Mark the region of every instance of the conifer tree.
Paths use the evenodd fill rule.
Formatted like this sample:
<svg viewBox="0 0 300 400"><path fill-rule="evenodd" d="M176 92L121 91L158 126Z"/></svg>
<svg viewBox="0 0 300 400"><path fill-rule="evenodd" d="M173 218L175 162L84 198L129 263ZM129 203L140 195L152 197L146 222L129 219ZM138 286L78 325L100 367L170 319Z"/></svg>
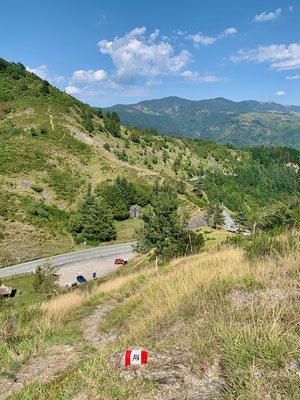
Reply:
<svg viewBox="0 0 300 400"><path fill-rule="evenodd" d="M183 230L180 224L177 213L178 209L178 201L176 193L173 188L166 184L161 185L163 186L156 186L153 191L151 205L143 214L144 225L143 234L139 240L137 245L138 251L147 251L154 248L156 253L162 257L163 250L172 244L177 242L181 235Z"/></svg>

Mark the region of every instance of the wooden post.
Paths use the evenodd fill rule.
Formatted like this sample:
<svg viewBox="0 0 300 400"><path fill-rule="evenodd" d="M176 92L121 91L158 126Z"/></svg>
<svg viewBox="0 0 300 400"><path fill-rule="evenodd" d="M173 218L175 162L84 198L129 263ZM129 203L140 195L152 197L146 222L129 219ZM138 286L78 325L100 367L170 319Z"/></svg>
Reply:
<svg viewBox="0 0 300 400"><path fill-rule="evenodd" d="M158 258L156 255L155 268L156 273L158 269Z"/></svg>

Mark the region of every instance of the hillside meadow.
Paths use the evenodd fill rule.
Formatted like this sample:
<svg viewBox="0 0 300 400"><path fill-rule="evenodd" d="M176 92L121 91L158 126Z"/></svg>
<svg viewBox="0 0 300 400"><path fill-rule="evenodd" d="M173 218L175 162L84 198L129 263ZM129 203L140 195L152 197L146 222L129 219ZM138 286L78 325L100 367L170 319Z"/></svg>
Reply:
<svg viewBox="0 0 300 400"><path fill-rule="evenodd" d="M286 202L287 198L299 197L300 152L287 147L273 148L256 147L240 149L230 144L220 145L208 140L184 139L166 136L150 127L146 129L129 126L121 126L117 113L105 115L52 86L32 73L27 72L21 63L16 64L0 59L0 232L0 265L3 266L83 248L72 233L70 226L70 218L85 198L89 186L94 190L102 183L114 183L119 176L139 186L145 185L151 187L156 183L166 181L176 188L180 200L182 213L187 212L191 215L202 215L209 202L223 202L225 207L234 212L238 212L242 206L251 212L258 212L271 203ZM135 240L136 234L131 220L114 219L117 241ZM122 228L123 223L129 228L126 234ZM91 245L99 245L99 241L92 241Z"/></svg>
<svg viewBox="0 0 300 400"><path fill-rule="evenodd" d="M269 256L259 256L250 262L242 248L226 244L194 256L175 259L169 263L160 266L157 273L150 256L142 255L110 276L82 287L76 291L30 305L7 305L7 314L1 313L1 335L7 335L7 326L11 324L10 334L1 343L1 380L13 382L15 376L22 376L23 365L30 369L31 362L40 363L55 346L69 346L70 355L80 354L80 360L63 371L62 375L43 382L27 381L20 392L12 395L10 399L74 399L77 394L89 399L152 399L164 392L164 385L150 379L136 378L129 380L120 378L121 369L111 363L111 355L134 346L145 348L165 354L183 353L187 357L180 363L196 377L207 384L213 379L222 382L222 390L213 398L224 399L263 399L272 398L299 399L299 374L291 366L300 357L298 316L299 312L299 270L300 260L299 231L281 235L282 242L287 244L278 251L274 248ZM289 235L294 236L293 247L289 246ZM155 368L155 363L150 368Z"/></svg>

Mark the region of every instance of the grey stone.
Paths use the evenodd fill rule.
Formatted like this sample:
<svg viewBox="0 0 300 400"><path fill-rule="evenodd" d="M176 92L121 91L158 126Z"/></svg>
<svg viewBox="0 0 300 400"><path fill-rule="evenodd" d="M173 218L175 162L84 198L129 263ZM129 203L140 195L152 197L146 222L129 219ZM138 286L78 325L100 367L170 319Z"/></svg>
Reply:
<svg viewBox="0 0 300 400"><path fill-rule="evenodd" d="M190 360L190 355L182 353L176 354L166 354L154 351L148 350L148 363L140 365L133 365L125 367L125 351L114 353L110 359L110 364L113 369L119 367L121 370L120 377L126 381L130 381L136 378L147 381L153 381L160 385L159 391L154 400L210 400L221 394L225 386L224 380L219 376L220 372L217 359L214 364L205 374L203 379L196 375L186 364Z"/></svg>

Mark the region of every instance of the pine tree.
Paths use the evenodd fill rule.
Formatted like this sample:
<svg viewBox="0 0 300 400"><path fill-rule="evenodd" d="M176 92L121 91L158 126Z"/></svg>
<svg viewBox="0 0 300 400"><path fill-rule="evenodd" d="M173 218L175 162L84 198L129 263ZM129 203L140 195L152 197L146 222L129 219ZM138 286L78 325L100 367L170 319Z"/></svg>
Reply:
<svg viewBox="0 0 300 400"><path fill-rule="evenodd" d="M59 277L58 272L58 268L53 264L47 261L45 263L37 267L35 272L33 286L35 294L36 293L39 295L45 294L48 296L53 295L57 293L59 289L58 283Z"/></svg>
<svg viewBox="0 0 300 400"><path fill-rule="evenodd" d="M225 217L222 213L224 208L220 205L212 203L210 203L207 207L204 217L204 218L208 225L215 229L219 226L223 225L225 221Z"/></svg>
<svg viewBox="0 0 300 400"><path fill-rule="evenodd" d="M104 201L97 198L92 194L91 185L89 185L84 201L79 206L77 212L73 214L70 220L70 228L73 233L81 235L84 239L92 241L106 241L116 238L116 233L113 221L113 216L109 207Z"/></svg>
<svg viewBox="0 0 300 400"><path fill-rule="evenodd" d="M144 226L143 233L138 242L137 247L139 251L146 251L154 248L156 253L162 256L163 250L174 243L176 243L181 235L183 230L179 222L179 219L177 214L178 208L178 201L176 193L169 185L163 184L161 187L157 186L154 189L151 203L151 207L147 207L143 214Z"/></svg>

